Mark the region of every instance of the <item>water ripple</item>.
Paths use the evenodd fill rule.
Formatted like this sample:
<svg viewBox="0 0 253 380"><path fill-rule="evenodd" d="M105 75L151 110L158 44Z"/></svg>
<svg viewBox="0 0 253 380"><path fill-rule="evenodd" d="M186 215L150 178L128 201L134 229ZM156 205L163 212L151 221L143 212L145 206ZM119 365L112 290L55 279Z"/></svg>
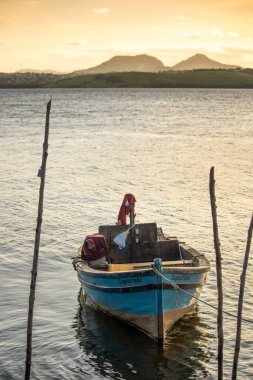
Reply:
<svg viewBox="0 0 253 380"><path fill-rule="evenodd" d="M83 305L79 295L79 284L70 262L86 234L96 232L98 224L115 223L124 192L133 192L137 199L137 222L155 221L169 234L189 243L209 258L212 266L208 282L201 295L206 302L217 305L217 290L209 194L209 169L215 165L217 209L223 262L224 306L227 311L236 313L241 270L252 206L253 118L252 90L108 89L44 90L0 90L0 160L1 202L0 247L1 271L0 294L0 377L4 380L23 378L24 373L27 312L39 189L37 173L41 163L46 104L52 95L51 125L41 241L34 319L32 378L37 379L110 379L144 380L191 379L217 379L217 355L216 312L202 304L191 314L179 321L167 336L164 349L160 351L150 339L117 321L104 317ZM253 372L252 348L253 338L251 326L243 324L238 378L249 379ZM224 316L225 345L224 350L224 376L230 379L236 325L233 319ZM250 274L253 270L253 260L250 258L245 291L244 316L251 315L253 307Z"/></svg>

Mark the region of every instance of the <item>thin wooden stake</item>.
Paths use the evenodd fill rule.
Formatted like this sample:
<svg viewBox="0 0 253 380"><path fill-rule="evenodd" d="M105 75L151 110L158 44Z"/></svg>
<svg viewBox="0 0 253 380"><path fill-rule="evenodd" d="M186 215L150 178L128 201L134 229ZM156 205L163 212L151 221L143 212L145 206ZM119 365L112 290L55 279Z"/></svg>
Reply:
<svg viewBox="0 0 253 380"><path fill-rule="evenodd" d="M39 252L41 230L43 209L43 202L45 182L46 172L46 164L48 153L49 122L50 113L51 107L51 99L47 104L47 109L45 127L45 132L43 148L42 160L42 164L39 170L38 175L41 179L39 195L38 213L37 220L37 224L35 236L34 252L33 261L33 265L31 275L31 280L29 302L28 314L27 331L27 338L26 359L25 380L29 380L30 378L31 367L32 347L32 331L33 313L35 297L35 293L37 273Z"/></svg>
<svg viewBox="0 0 253 380"><path fill-rule="evenodd" d="M243 306L244 290L246 278L246 274L251 243L253 226L253 213L252 216L250 224L248 231L248 235L246 248L242 272L240 280L240 288L238 304L237 325L237 329L235 346L234 355L233 365L232 376L232 380L236 380L237 376L237 371L240 348L241 334L242 311Z"/></svg>
<svg viewBox="0 0 253 380"><path fill-rule="evenodd" d="M220 245L218 231L217 215L216 210L215 188L214 171L214 167L212 167L210 171L210 196L212 213L213 223L214 245L215 250L216 254L216 267L217 277L218 299L218 313L217 320L218 342L218 380L222 380L223 376L223 300L222 277L222 271Z"/></svg>

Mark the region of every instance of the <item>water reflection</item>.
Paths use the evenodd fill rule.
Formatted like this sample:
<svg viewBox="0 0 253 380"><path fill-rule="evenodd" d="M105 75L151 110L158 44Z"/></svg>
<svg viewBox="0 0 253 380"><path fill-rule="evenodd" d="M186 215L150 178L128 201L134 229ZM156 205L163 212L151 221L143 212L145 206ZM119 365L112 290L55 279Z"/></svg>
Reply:
<svg viewBox="0 0 253 380"><path fill-rule="evenodd" d="M163 348L159 348L156 343L142 333L131 327L113 318L111 318L98 311L94 310L85 304L81 291L78 297L79 306L73 323L73 327L76 332L76 337L83 352L77 363L77 371L84 373L89 374L90 378L98 378L98 375L115 379L141 379L146 380L157 379L200 379L211 378L207 365L212 355L209 349L210 339L213 337L208 326L204 324L200 317L197 309L177 323L167 336Z"/></svg>

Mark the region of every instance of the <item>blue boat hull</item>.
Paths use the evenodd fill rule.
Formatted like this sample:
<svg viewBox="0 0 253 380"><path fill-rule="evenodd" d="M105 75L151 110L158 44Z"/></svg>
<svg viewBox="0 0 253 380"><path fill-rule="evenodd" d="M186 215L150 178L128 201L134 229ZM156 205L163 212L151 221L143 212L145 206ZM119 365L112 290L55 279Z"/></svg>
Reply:
<svg viewBox="0 0 253 380"><path fill-rule="evenodd" d="M105 272L93 269L82 263L76 267L80 283L87 298L93 306L112 316L116 317L140 329L155 339L159 340L163 340L166 332L173 324L193 307L196 302L195 297L199 297L202 287L206 281L206 278L209 267L167 268L160 268L162 275L157 275L152 268L152 262L149 267L150 268L130 271L125 271ZM174 289L173 284L179 285L180 289Z"/></svg>

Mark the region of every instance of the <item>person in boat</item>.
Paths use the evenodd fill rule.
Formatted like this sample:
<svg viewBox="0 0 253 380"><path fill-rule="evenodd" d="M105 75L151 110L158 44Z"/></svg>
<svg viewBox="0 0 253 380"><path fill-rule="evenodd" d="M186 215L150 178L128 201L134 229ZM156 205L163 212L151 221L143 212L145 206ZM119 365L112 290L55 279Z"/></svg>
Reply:
<svg viewBox="0 0 253 380"><path fill-rule="evenodd" d="M81 259L87 261L89 265L94 265L105 264L106 262L106 257L108 253L108 249L106 239L104 235L99 234L95 234L93 235L88 235L85 239L82 247L81 254Z"/></svg>
<svg viewBox="0 0 253 380"><path fill-rule="evenodd" d="M134 195L130 193L126 194L125 194L122 204L119 211L117 225L125 225L127 224L126 219L127 215L131 214L130 213L134 214L136 199Z"/></svg>

